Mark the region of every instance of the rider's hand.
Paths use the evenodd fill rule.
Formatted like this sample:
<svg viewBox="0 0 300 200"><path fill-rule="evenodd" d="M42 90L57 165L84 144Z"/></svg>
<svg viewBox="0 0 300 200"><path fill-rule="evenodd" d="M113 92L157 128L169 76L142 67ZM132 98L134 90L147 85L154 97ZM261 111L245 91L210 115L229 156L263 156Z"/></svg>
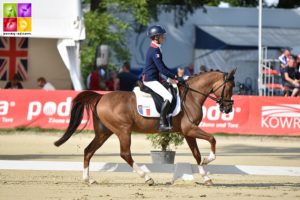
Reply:
<svg viewBox="0 0 300 200"><path fill-rule="evenodd" d="M185 85L185 80L181 77L177 77L177 80L180 85Z"/></svg>
<svg viewBox="0 0 300 200"><path fill-rule="evenodd" d="M176 80L172 79L170 79L170 83L173 84L177 84Z"/></svg>

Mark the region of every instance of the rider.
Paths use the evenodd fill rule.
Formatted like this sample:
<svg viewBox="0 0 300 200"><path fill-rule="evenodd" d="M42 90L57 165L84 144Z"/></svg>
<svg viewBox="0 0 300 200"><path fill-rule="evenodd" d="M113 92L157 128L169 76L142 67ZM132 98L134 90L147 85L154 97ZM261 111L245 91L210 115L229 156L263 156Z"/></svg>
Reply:
<svg viewBox="0 0 300 200"><path fill-rule="evenodd" d="M167 122L166 116L169 112L170 106L171 101L172 103L172 95L168 91L159 81L159 72L168 78L171 78L171 82L174 83L177 76L171 72L171 71L164 63L162 59L161 46L165 40L165 34L166 32L164 28L159 25L155 25L150 27L147 32L147 35L152 41L148 49L146 57L146 65L143 71L143 80L144 84L162 97L164 101L161 109L161 113L159 126L158 131L163 132L172 129Z"/></svg>

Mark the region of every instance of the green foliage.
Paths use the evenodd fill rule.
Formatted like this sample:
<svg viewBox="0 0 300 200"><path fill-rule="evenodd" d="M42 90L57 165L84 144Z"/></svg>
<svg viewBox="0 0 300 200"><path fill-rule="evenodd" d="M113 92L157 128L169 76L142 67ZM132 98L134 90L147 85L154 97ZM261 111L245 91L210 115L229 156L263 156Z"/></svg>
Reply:
<svg viewBox="0 0 300 200"><path fill-rule="evenodd" d="M147 136L147 139L151 141L151 143L154 148L161 148L162 151L166 151L166 150L170 149L170 145L174 145L175 147L183 144L184 137L180 134L176 133L159 133L157 134L151 134Z"/></svg>
<svg viewBox="0 0 300 200"><path fill-rule="evenodd" d="M174 11L174 23L176 26L183 25L184 21L188 18L188 15L193 13L194 11L210 1L208 0L105 0L107 4L114 4L115 6L116 12L127 12L131 13L134 19L132 25L135 29L135 31L139 32L144 30L148 23L152 20L157 21L158 15L162 12L170 12Z"/></svg>

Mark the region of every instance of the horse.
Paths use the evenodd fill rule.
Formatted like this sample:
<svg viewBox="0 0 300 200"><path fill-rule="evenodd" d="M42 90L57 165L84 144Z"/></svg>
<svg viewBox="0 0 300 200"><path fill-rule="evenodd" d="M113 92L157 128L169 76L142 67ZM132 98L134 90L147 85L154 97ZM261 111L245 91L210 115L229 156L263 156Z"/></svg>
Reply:
<svg viewBox="0 0 300 200"><path fill-rule="evenodd" d="M59 146L66 142L76 131L81 123L85 110L92 114L95 137L88 146L84 149L83 176L83 180L90 184L96 182L89 175L89 168L90 160L94 154L114 132L118 138L120 143L120 155L133 169L140 177L145 179L145 183L149 185L154 185L154 180L135 163L131 155L131 132L148 133L157 133L159 118L146 118L139 115L136 106L136 97L133 92L115 91L102 95L92 91L83 91L76 96L72 101L70 121L68 126L63 136L54 143L55 146ZM185 84L178 86L181 97L182 110L178 115L172 118L173 130L174 134L182 134L184 137L194 157L198 166L200 174L204 180L204 185L212 185L213 182L204 169L202 165L206 165L216 159L216 141L213 135L207 133L197 126L203 118L202 107L207 98L211 98L219 104L220 111L224 113L232 112L233 102L232 98L234 83L235 68L228 73L217 71L203 72L187 79ZM211 149L209 156L201 160L201 155L195 139L204 139L210 143Z"/></svg>

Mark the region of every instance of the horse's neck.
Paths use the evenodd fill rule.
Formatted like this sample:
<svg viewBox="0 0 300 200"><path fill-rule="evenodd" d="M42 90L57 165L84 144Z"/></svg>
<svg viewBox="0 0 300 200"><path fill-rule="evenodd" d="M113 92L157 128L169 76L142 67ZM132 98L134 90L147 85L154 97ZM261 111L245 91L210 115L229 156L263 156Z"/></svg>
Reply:
<svg viewBox="0 0 300 200"><path fill-rule="evenodd" d="M190 88L191 88L198 91L203 94L200 94L196 92L192 92L191 95L191 100L195 103L202 106L204 103L207 97L210 93L211 92L214 85L218 80L220 74L216 72L209 72L204 74L198 75L199 76L192 78L195 79L191 81Z"/></svg>

